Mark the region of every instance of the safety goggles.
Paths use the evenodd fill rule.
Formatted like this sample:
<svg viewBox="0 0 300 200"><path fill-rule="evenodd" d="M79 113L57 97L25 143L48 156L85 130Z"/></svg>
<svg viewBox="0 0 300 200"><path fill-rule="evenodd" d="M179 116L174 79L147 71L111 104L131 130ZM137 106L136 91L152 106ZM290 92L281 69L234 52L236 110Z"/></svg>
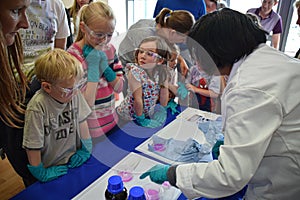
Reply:
<svg viewBox="0 0 300 200"><path fill-rule="evenodd" d="M113 37L113 35L116 35L117 33L118 32L104 33L97 33L92 30L85 24L85 27L89 35L93 37L93 38L98 40L102 40Z"/></svg>
<svg viewBox="0 0 300 200"><path fill-rule="evenodd" d="M82 79L76 84L75 84L73 88L66 88L55 85L55 87L56 87L63 93L62 96L63 97L68 97L72 96L76 92L81 89L82 89L85 84L86 81L83 79Z"/></svg>
<svg viewBox="0 0 300 200"><path fill-rule="evenodd" d="M145 52L145 56L146 55L155 59L155 58L162 59L162 58L163 57L158 54L152 51L139 48L136 48L135 50L137 54L140 53L140 54L144 54Z"/></svg>

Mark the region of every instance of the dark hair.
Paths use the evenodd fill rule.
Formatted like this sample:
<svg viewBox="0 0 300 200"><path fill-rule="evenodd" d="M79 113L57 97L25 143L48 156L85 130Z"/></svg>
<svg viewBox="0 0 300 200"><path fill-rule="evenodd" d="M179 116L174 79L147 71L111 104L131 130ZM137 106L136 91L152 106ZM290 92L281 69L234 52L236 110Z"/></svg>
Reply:
<svg viewBox="0 0 300 200"><path fill-rule="evenodd" d="M258 17L256 14L248 12L248 13L245 14L254 22L252 23L254 23L258 26L262 27L262 26Z"/></svg>
<svg viewBox="0 0 300 200"><path fill-rule="evenodd" d="M211 2L215 4L215 5L217 9L218 3L219 0L208 0ZM205 1L205 3L206 3L206 2Z"/></svg>
<svg viewBox="0 0 300 200"><path fill-rule="evenodd" d="M183 10L177 10L173 11L167 8L163 8L157 16L156 15L155 21L156 23L161 25L162 28L170 28L176 30L176 31L184 34L190 31L195 21L193 14L192 15L189 11Z"/></svg>
<svg viewBox="0 0 300 200"><path fill-rule="evenodd" d="M205 50L214 62L216 66L220 69L225 66L231 66L236 62L245 56L249 55L260 44L266 42L266 32L253 23L249 17L237 11L228 8L224 8L220 10L206 15L200 18L193 27L188 36L187 44L192 56L199 62L203 62L204 57L203 52ZM211 66L202 65L203 69L208 73L213 73L215 69L211 69Z"/></svg>

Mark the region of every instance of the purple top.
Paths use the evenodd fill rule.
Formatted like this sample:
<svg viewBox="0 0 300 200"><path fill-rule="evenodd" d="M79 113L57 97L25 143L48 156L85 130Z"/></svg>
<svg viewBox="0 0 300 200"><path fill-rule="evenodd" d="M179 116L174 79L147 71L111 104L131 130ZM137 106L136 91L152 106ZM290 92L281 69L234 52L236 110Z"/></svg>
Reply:
<svg viewBox="0 0 300 200"><path fill-rule="evenodd" d="M253 8L248 10L247 13L252 13L256 15L257 15L260 20L260 22L265 31L267 31L269 34L272 30L273 34L283 33L282 32L282 21L281 16L272 10L271 11L267 18L263 19L261 18L263 17L259 16L259 12L261 8L261 7L259 8Z"/></svg>

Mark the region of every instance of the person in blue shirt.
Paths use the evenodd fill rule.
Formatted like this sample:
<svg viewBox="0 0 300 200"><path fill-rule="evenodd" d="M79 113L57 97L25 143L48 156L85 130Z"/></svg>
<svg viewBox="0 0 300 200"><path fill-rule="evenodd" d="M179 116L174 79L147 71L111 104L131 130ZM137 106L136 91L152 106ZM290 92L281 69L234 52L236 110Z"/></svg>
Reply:
<svg viewBox="0 0 300 200"><path fill-rule="evenodd" d="M188 0L190 1L182 0L158 0L156 4L154 12L153 17L154 18L158 15L163 8L168 8L172 10L186 10L190 12L194 15L195 20L197 20L202 16L206 14L206 6L204 0Z"/></svg>

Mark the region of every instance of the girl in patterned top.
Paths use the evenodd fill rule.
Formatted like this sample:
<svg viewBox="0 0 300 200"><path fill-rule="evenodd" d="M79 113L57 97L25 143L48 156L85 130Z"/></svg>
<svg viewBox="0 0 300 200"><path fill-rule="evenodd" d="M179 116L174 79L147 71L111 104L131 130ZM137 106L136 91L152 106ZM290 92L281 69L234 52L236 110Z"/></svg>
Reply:
<svg viewBox="0 0 300 200"><path fill-rule="evenodd" d="M168 102L168 79L166 66L166 62L170 57L170 51L168 46L164 39L156 36L152 36L144 39L136 50L135 53L135 59L136 63L128 63L125 68L125 73L128 79L128 94L117 108L117 111L121 118L127 120L136 120L137 124L147 127L156 127L161 125L162 121L157 117L153 116L155 106L160 98L161 106L166 106Z"/></svg>

